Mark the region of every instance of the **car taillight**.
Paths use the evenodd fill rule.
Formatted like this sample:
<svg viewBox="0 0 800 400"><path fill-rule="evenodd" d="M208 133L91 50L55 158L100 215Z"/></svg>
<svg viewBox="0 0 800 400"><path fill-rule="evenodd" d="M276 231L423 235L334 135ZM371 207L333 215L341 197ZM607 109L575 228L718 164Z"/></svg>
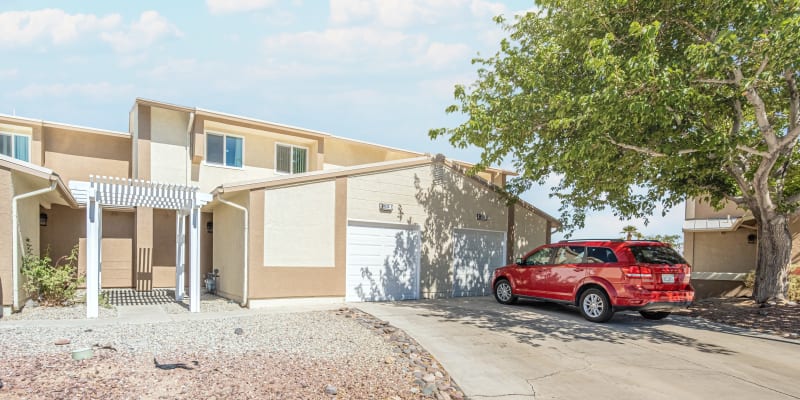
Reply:
<svg viewBox="0 0 800 400"><path fill-rule="evenodd" d="M634 265L632 266L622 267L623 272L627 278L652 278L652 269L649 267Z"/></svg>

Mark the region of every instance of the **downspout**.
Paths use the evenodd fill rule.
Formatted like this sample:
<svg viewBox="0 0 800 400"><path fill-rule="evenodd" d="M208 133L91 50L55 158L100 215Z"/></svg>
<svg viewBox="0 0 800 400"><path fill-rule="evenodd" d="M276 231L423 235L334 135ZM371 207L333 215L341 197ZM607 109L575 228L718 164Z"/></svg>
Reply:
<svg viewBox="0 0 800 400"><path fill-rule="evenodd" d="M241 304L242 307L247 307L248 297L249 260L248 256L249 238L249 214L247 208L224 199L221 194L216 197L220 202L227 205L240 210L243 212L244 220L244 255L243 288L243 298Z"/></svg>
<svg viewBox="0 0 800 400"><path fill-rule="evenodd" d="M17 195L12 198L12 224L13 228L12 233L12 263L13 309L17 311L20 309L19 304L19 232L18 209L18 201L53 191L57 185L57 181L52 180L49 188L44 188L30 192Z"/></svg>

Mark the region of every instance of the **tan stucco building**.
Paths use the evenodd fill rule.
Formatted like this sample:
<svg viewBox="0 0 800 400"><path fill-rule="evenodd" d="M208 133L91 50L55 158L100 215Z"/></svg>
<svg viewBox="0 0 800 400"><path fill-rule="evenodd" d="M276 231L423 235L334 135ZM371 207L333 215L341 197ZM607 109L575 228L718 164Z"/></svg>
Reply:
<svg viewBox="0 0 800 400"><path fill-rule="evenodd" d="M748 294L743 285L746 274L756 268L757 261L758 237L755 221L751 213L730 202L721 209L716 209L707 202L697 199L689 199L686 203L684 227L684 256L693 267L692 283L697 292L697 298L728 295L743 295ZM791 263L796 264L800 262L800 218L796 215L790 219L790 229L793 239Z"/></svg>
<svg viewBox="0 0 800 400"><path fill-rule="evenodd" d="M487 294L490 270L551 239L549 233L559 225L556 219L521 201L509 206L499 192L511 171L490 168L472 177L465 174L469 164L430 155L357 141L320 132L207 110L137 99L129 114L129 132L117 132L9 116L0 116L0 217L7 228L0 235L0 281L3 309L19 308L27 294L14 290L25 239L29 240L35 252L64 256L76 244L80 249L79 267L85 270L86 210L69 189L77 182L87 182L92 175L197 187L214 197L202 208L199 264L202 275L219 269L219 294L251 306L272 299L299 298L327 298L360 301L443 297ZM102 287L145 289L176 286L176 212L155 207L105 207L102 212Z"/></svg>

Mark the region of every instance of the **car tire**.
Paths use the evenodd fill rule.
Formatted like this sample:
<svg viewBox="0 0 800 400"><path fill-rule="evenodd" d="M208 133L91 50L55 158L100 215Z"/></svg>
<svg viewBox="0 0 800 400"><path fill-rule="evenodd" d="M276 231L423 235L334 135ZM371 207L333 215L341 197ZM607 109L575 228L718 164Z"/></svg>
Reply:
<svg viewBox="0 0 800 400"><path fill-rule="evenodd" d="M499 303L508 305L517 303L518 297L514 295L510 283L507 279L501 279L496 282L494 289L494 294L496 299Z"/></svg>
<svg viewBox="0 0 800 400"><path fill-rule="evenodd" d="M644 318L650 320L660 320L665 318L670 315L670 312L666 312L646 311L639 311L640 315Z"/></svg>
<svg viewBox="0 0 800 400"><path fill-rule="evenodd" d="M605 292L597 288L590 288L583 292L580 297L578 305L581 314L588 321L601 323L606 322L612 318L614 313L609 298Z"/></svg>

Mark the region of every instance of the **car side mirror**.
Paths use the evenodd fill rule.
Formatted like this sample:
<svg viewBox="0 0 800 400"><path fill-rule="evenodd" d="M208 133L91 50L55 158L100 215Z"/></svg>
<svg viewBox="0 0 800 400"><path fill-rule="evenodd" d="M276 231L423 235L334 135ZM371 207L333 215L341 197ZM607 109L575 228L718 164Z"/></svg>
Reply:
<svg viewBox="0 0 800 400"><path fill-rule="evenodd" d="M516 258L515 263L516 264L522 266L520 265L524 265L523 259L521 258Z"/></svg>

